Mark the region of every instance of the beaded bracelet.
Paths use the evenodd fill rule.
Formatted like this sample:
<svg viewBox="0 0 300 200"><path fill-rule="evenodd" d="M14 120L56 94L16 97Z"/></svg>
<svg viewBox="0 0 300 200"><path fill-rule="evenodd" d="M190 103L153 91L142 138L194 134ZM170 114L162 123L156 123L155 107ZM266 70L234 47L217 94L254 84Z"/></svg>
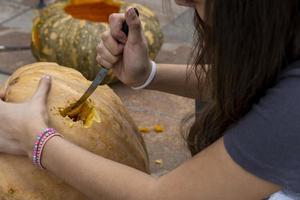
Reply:
<svg viewBox="0 0 300 200"><path fill-rule="evenodd" d="M32 159L33 164L37 166L42 169L45 169L42 165L41 161L42 157L43 150L45 145L52 137L57 136L61 136L61 137L63 136L59 134L54 130L56 129L51 128L47 128L38 135L34 144Z"/></svg>

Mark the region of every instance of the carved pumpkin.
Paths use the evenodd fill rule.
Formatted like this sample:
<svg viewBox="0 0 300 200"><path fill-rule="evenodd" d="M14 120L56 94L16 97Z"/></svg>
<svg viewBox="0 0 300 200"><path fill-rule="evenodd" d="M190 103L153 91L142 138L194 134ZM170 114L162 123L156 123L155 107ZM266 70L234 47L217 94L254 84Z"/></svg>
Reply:
<svg viewBox="0 0 300 200"><path fill-rule="evenodd" d="M142 138L139 134L135 125L121 101L108 86L99 86L88 101L78 110L73 112L72 116L64 117L60 114L61 109L65 108L81 96L90 83L80 73L72 69L60 66L53 63L36 63L18 69L7 81L2 89L6 90L5 100L8 102L22 102L28 100L33 94L37 87L39 80L43 75L47 74L52 76L52 85L48 100L47 106L50 119L50 126L55 128L68 140L94 153L140 170L149 173L148 158L146 149ZM87 199L83 195L54 176L33 166L31 162L27 157L15 156L0 154L0 199L20 200L29 199L43 199L60 200L64 199L73 200L82 200Z"/></svg>
<svg viewBox="0 0 300 200"><path fill-rule="evenodd" d="M71 0L71 2L60 1L49 6L40 12L39 16L35 18L32 33L32 51L37 60L44 61L57 62L58 64L71 67L81 72L87 79L92 80L99 70L96 60L96 47L100 40L101 34L109 28L107 22L109 14L116 12L123 12L130 7L136 7L139 11L144 33L148 43L150 57L154 60L158 53L163 42L163 36L161 31L159 22L154 13L150 10L142 5L130 3L121 3L117 1L107 0ZM111 83L114 79L110 73L104 83Z"/></svg>

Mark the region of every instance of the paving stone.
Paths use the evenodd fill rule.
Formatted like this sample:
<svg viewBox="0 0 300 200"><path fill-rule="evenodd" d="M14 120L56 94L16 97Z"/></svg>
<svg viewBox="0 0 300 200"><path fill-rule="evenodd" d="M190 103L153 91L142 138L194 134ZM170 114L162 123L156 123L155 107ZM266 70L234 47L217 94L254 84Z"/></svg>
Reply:
<svg viewBox="0 0 300 200"><path fill-rule="evenodd" d="M127 87L122 84L118 83L118 84L111 85L114 90L122 99L125 105L129 108L138 112L140 111L146 113L153 115L156 115L157 118L162 117L169 118L175 120L179 120L187 113L193 111L194 107L194 100L187 98L169 94L162 92L150 90L133 90Z"/></svg>
<svg viewBox="0 0 300 200"><path fill-rule="evenodd" d="M34 18L37 13L37 11L32 9L30 9L16 17L2 24L2 26L13 29L18 31L27 33L31 33L32 27L32 23Z"/></svg>
<svg viewBox="0 0 300 200"><path fill-rule="evenodd" d="M36 8L39 3L39 0L9 0L15 3L22 4L20 5L28 6L32 8ZM54 2L56 0L45 0L43 1L47 4Z"/></svg>
<svg viewBox="0 0 300 200"><path fill-rule="evenodd" d="M161 27L163 27L175 18L181 13L185 11L187 9L184 7L179 6L174 3L174 0L168 1L170 0L150 0L152 1L146 0L126 0L126 2L132 2L139 3L148 7L155 12L158 17L160 21Z"/></svg>
<svg viewBox="0 0 300 200"><path fill-rule="evenodd" d="M168 106L174 110L176 110L176 105L174 105L174 102L169 102L168 105L164 104L160 105L160 109L155 112L148 112L142 109L141 110L131 109L135 107L127 107L131 116L132 116L136 123L140 127L144 127L152 129L154 125L161 125L165 130L161 133L157 133L152 130L151 132L143 134L143 137L147 146L149 156L151 173L158 176L162 175L174 169L181 164L191 157L190 153L186 145L186 142L183 133L181 129L181 122L183 118L191 113L193 109L193 105L190 105L190 112L180 114L175 111L173 113L178 119L171 118L169 114L162 113L160 110ZM164 96L155 96L158 102L164 98ZM163 164L157 164L156 161L161 160ZM148 106L149 109L152 110L152 106Z"/></svg>
<svg viewBox="0 0 300 200"><path fill-rule="evenodd" d="M10 0L10 1L20 4L25 5L23 2L23 0ZM26 0L29 1L39 1L37 0Z"/></svg>
<svg viewBox="0 0 300 200"><path fill-rule="evenodd" d="M3 73L7 74L11 74L17 69L22 66L35 62L37 61L32 57L31 51L18 51L20 52L1 53L0 54L0 72Z"/></svg>
<svg viewBox="0 0 300 200"><path fill-rule="evenodd" d="M164 63L183 64L187 64L191 56L192 49L192 45L189 43L173 43L169 42L171 43L164 43L160 51L155 60L156 62L160 63Z"/></svg>
<svg viewBox="0 0 300 200"><path fill-rule="evenodd" d="M30 7L26 6L14 1L2 0L0 0L0 24L8 20L12 19L12 18L21 14L31 8Z"/></svg>
<svg viewBox="0 0 300 200"><path fill-rule="evenodd" d="M6 27L0 26L0 43L1 45L22 46L28 46L30 45L31 37L31 33L26 33L18 31L18 30Z"/></svg>
<svg viewBox="0 0 300 200"><path fill-rule="evenodd" d="M39 0L16 0L20 2L19 3L23 5L30 6L32 8L36 8L38 6Z"/></svg>
<svg viewBox="0 0 300 200"><path fill-rule="evenodd" d="M9 76L6 74L1 74L0 72L0 86L6 81Z"/></svg>
<svg viewBox="0 0 300 200"><path fill-rule="evenodd" d="M0 72L4 73L9 74L13 73L19 67L36 61L34 59L30 50L26 50L24 51L23 51L0 52ZM16 30L11 29L4 27L0 27L0 45L13 46L25 46L30 47L31 34L28 33L16 32Z"/></svg>
<svg viewBox="0 0 300 200"><path fill-rule="evenodd" d="M193 22L194 11L191 9L187 9L187 10L179 15L169 23L165 25L162 29L165 36L165 42L169 43L171 42L180 43L178 42L188 43L192 44L193 40L194 29Z"/></svg>
<svg viewBox="0 0 300 200"><path fill-rule="evenodd" d="M161 125L165 128L164 132L158 133L151 131L148 133L144 133L142 134L146 144L148 152L150 163L150 169L152 174L161 175L174 169L185 161L191 157L186 145L184 137L180 132L180 120L173 120L169 118L163 117L158 118L154 115L149 114L142 112L138 112L129 110L130 114L138 125L141 127L153 128L157 124ZM161 160L163 163L156 163L157 160ZM148 124L142 127L140 124Z"/></svg>
<svg viewBox="0 0 300 200"><path fill-rule="evenodd" d="M120 97L138 126L153 129L154 126L158 124L163 126L165 130L161 133L156 133L153 131L143 134L147 147L149 155L151 172L155 175L161 175L175 168L189 158L190 158L190 153L186 147L186 143L181 130L181 123L182 119L194 112L194 100L165 93L155 91L147 90L134 91L120 83L118 83L111 86L113 89ZM162 159L163 164L158 164L154 161Z"/></svg>

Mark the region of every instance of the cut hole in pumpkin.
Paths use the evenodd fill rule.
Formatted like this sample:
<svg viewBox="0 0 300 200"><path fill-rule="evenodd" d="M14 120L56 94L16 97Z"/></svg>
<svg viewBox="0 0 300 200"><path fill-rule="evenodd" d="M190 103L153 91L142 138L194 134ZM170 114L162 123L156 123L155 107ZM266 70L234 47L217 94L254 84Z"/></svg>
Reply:
<svg viewBox="0 0 300 200"><path fill-rule="evenodd" d="M97 22L108 22L108 17L109 19L110 14L119 12L121 4L119 1L109 0L87 0L85 1L80 2L78 1L74 1L72 2L64 8L65 12L72 16L73 18L92 21Z"/></svg>
<svg viewBox="0 0 300 200"><path fill-rule="evenodd" d="M74 123L80 121L83 123L84 127L88 128L92 126L94 122L100 123L101 121L98 113L96 109L94 104L90 101L88 100L80 106L66 113L65 110L68 110L64 108L60 108L59 111L61 115L61 116L70 118ZM74 125L71 122L70 126ZM70 107L72 105L71 103Z"/></svg>

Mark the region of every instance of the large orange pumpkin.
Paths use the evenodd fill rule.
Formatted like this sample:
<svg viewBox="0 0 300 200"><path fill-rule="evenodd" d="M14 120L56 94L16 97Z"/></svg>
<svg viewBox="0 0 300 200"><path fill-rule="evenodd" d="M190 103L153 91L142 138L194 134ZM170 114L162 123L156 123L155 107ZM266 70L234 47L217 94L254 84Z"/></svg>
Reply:
<svg viewBox="0 0 300 200"><path fill-rule="evenodd" d="M163 36L158 19L152 11L146 7L139 4L131 3L120 3L119 1L107 0L71 0L70 2L66 1L59 1L42 10L39 15L35 18L32 33L32 50L33 54L37 60L42 61L56 62L61 65L71 67L81 72L87 79L92 80L96 75L99 70L96 60L96 45L100 42L101 34L109 28L107 22L109 14L117 12L123 12L130 7L136 7L140 13L140 17L146 39L148 43L149 55L154 60L163 43ZM115 80L111 73L106 78L105 83L109 83Z"/></svg>
<svg viewBox="0 0 300 200"><path fill-rule="evenodd" d="M52 87L49 95L47 108L50 118L50 126L55 128L68 140L96 154L143 171L149 173L148 158L146 149L142 138L139 134L135 125L121 101L108 86L99 86L87 102L70 116L64 117L60 114L61 110L69 105L81 96L90 83L78 72L70 68L63 67L53 63L36 63L18 69L7 81L2 89L6 90L5 100L8 102L22 102L28 100L33 94L37 87L39 80L43 75L47 74L52 76ZM30 200L34 199L47 200L60 200L64 199L73 200L80 200L87 199L83 195L54 176L33 166L28 158L1 154L0 157L0 200Z"/></svg>

